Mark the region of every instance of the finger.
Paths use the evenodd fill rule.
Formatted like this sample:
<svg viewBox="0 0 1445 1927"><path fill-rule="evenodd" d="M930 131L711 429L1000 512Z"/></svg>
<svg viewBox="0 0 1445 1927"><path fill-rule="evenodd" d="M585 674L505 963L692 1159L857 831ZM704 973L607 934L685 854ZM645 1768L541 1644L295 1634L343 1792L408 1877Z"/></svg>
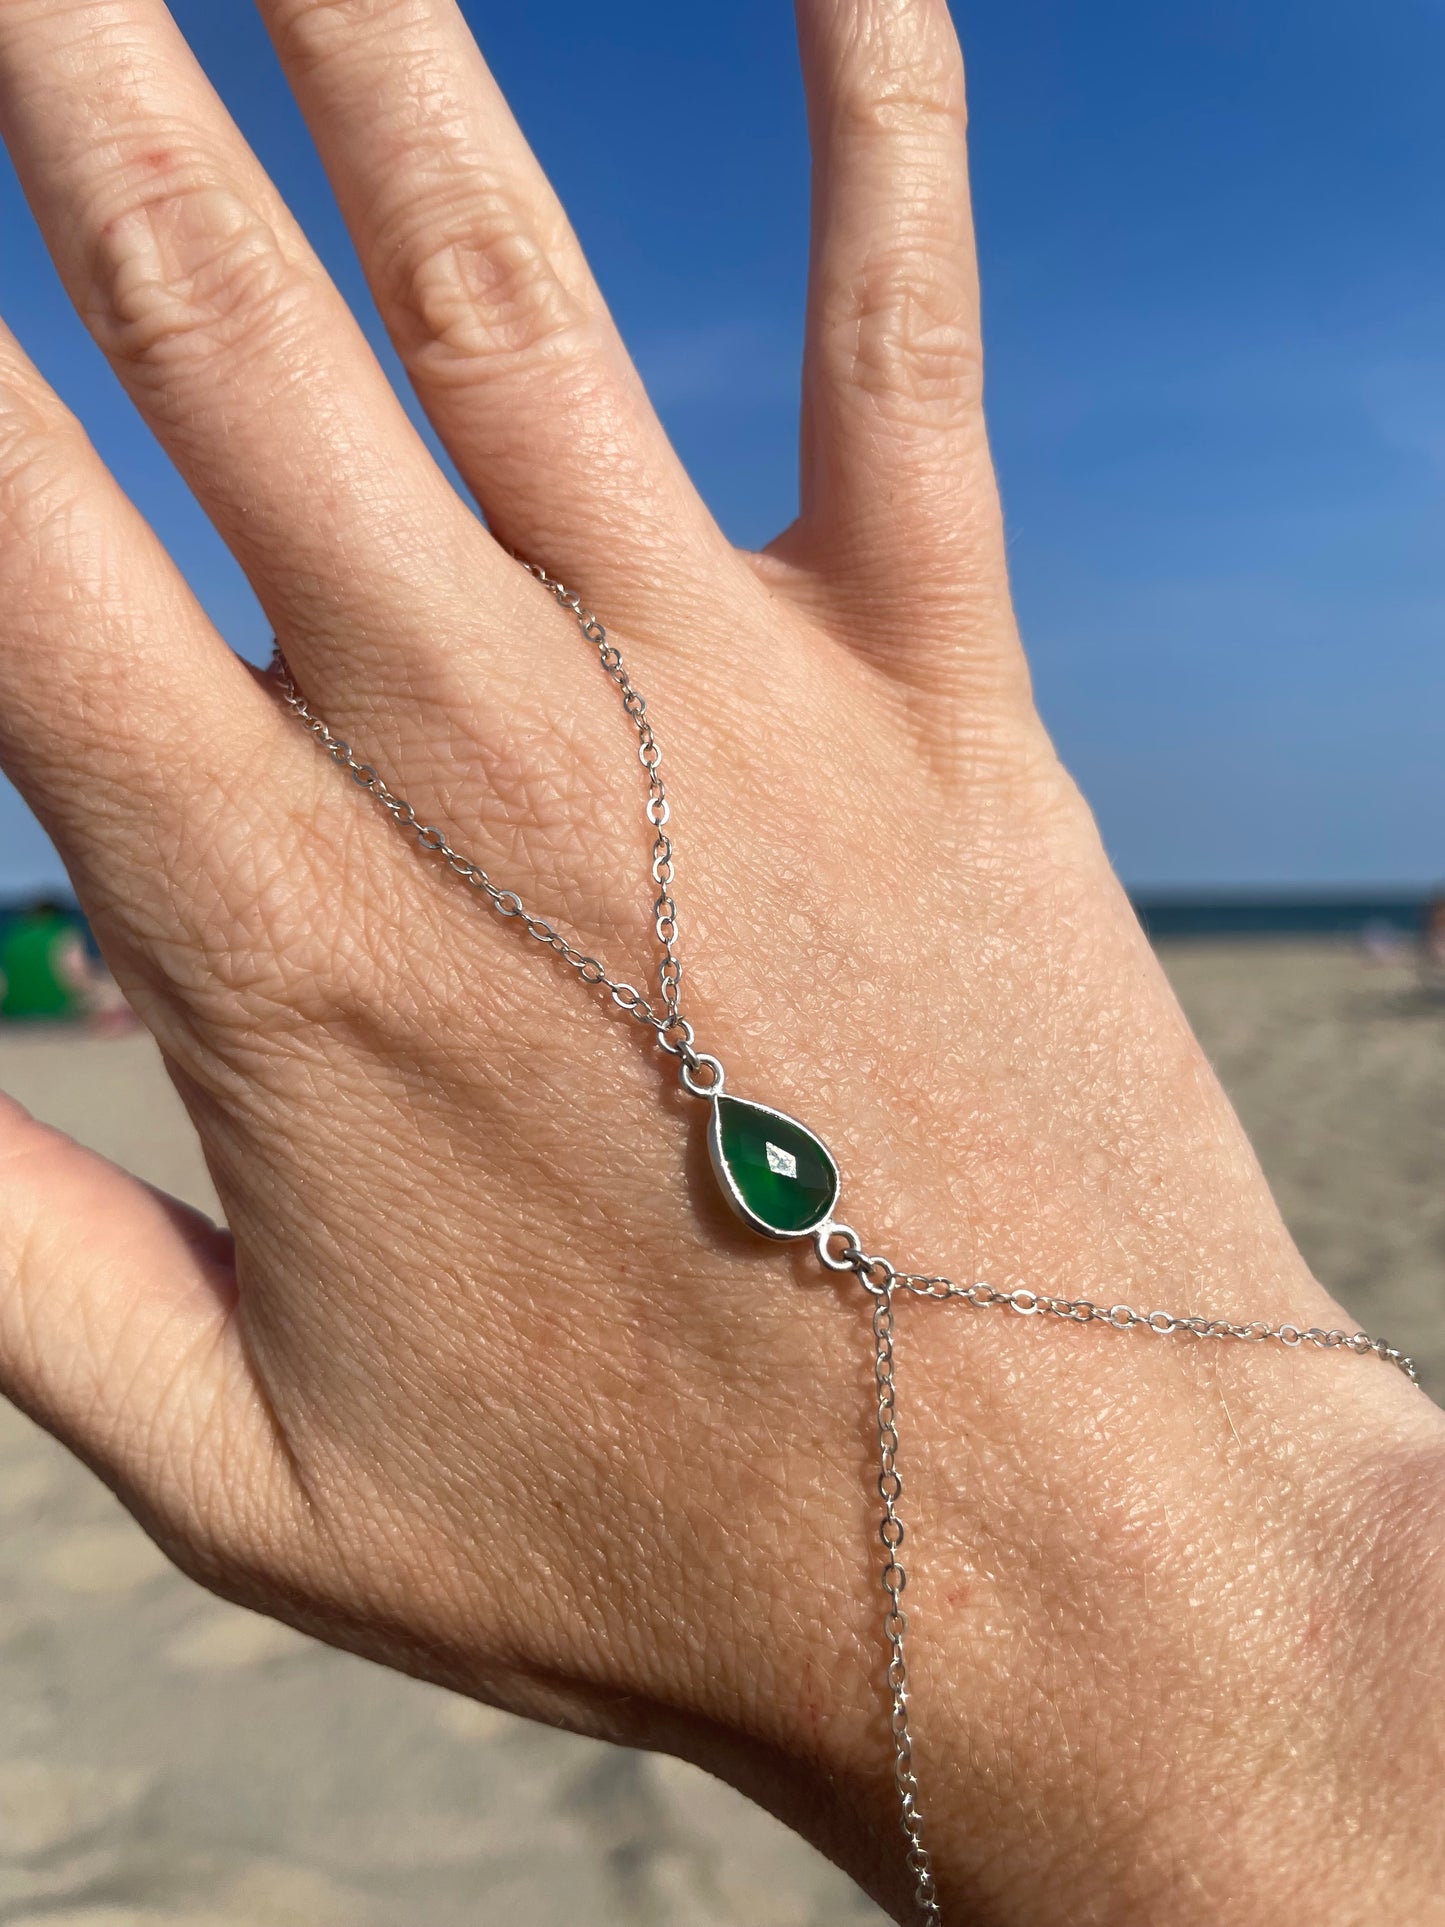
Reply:
<svg viewBox="0 0 1445 1927"><path fill-rule="evenodd" d="M174 922L206 820L225 799L244 798L288 745L273 707L215 632L152 532L107 472L77 423L0 326L0 762L53 835L89 902L118 906L133 927L153 922L158 907Z"/></svg>
<svg viewBox="0 0 1445 1927"><path fill-rule="evenodd" d="M264 1511L274 1522L289 1503L286 1461L240 1340L228 1238L191 1210L141 1184L0 1097L0 1394L16 1402L100 1471L173 1555L203 1570L223 1545L260 1541L255 1520Z"/></svg>
<svg viewBox="0 0 1445 1927"><path fill-rule="evenodd" d="M368 679L414 675L416 654L450 632L473 633L478 583L492 570L517 602L513 565L495 549L432 461L343 302L209 86L159 0L7 0L0 8L0 125L70 294L102 348L242 563L312 687L364 660ZM453 611L440 607L445 583L455 584Z"/></svg>
<svg viewBox="0 0 1445 1927"><path fill-rule="evenodd" d="M780 545L784 554L821 571L893 662L937 674L950 662L963 674L1016 662L997 500L982 413L978 291L967 174L963 64L945 0L797 0L814 160L814 230L805 367L801 520ZM967 661L959 655L960 588L974 613Z"/></svg>
<svg viewBox="0 0 1445 1927"><path fill-rule="evenodd" d="M700 549L716 556L726 546L685 475L648 401L569 225L452 0L258 0L325 162L390 333L432 422L504 543L562 572L580 567L590 596L614 604L662 572L692 578Z"/></svg>

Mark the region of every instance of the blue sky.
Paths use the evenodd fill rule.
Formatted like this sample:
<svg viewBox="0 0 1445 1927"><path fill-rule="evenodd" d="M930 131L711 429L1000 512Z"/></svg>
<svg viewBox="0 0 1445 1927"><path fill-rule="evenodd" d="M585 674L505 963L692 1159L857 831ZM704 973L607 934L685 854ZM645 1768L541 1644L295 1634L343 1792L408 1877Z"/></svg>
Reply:
<svg viewBox="0 0 1445 1927"><path fill-rule="evenodd" d="M1424 882L1445 875L1445 156L1445 1L1213 0L1196 9L1143 0L967 0L956 8L969 60L993 435L1003 483L1016 590L1045 717L1096 809L1120 872L1133 884ZM527 8L470 3L466 11L573 218L678 446L731 535L762 542L790 518L808 195L802 105L787 0L682 8L672 0L537 0ZM68 312L12 180L0 174L0 306L170 545L228 638L251 654L266 640L247 587ZM349 295L366 302L344 235L255 16L244 4L178 0L176 14ZM0 890L55 879L57 862L11 792L0 793Z"/></svg>

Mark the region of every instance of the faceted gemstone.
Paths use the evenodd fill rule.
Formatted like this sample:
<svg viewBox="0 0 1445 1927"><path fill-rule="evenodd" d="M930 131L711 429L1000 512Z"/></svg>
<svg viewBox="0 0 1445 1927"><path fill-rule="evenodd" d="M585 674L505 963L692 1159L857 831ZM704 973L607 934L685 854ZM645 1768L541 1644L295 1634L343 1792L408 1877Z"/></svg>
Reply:
<svg viewBox="0 0 1445 1927"><path fill-rule="evenodd" d="M714 1100L710 1132L710 1149L719 1179L733 1206L757 1228L779 1237L801 1236L828 1219L837 1200L840 1178L832 1157L819 1139L793 1118L769 1108L723 1094Z"/></svg>

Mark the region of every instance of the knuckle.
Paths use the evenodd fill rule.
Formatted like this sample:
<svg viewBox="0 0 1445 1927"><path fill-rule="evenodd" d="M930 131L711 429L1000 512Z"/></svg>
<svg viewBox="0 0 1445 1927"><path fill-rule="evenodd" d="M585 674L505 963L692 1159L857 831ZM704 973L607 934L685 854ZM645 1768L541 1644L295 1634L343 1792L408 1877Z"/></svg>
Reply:
<svg viewBox="0 0 1445 1927"><path fill-rule="evenodd" d="M571 361L585 357L593 330L587 306L561 278L548 247L529 230L504 193L477 191L471 184L459 192L449 189L428 209L408 208L378 236L376 255L384 266L384 294L403 355L413 370L438 380L464 382L481 369L495 376L544 358Z"/></svg>
<svg viewBox="0 0 1445 1927"><path fill-rule="evenodd" d="M862 0L856 9L851 44L845 51L849 82L838 99L843 124L865 135L913 134L921 128L962 135L967 121L963 65L956 37L945 7L912 0Z"/></svg>
<svg viewBox="0 0 1445 1927"><path fill-rule="evenodd" d="M217 349L240 350L284 332L311 289L311 277L302 261L288 253L272 225L247 201L217 179L205 162L158 153L146 157L143 168L122 181L116 204L100 210L80 307L102 348L119 364L136 368L212 355Z"/></svg>
<svg viewBox="0 0 1445 1927"><path fill-rule="evenodd" d="M842 130L864 140L883 140L894 146L900 141L916 141L921 135L964 143L968 116L962 86L943 70L934 72L874 70L865 82L844 97L839 108Z"/></svg>
<svg viewBox="0 0 1445 1927"><path fill-rule="evenodd" d="M359 36L366 40L389 39L407 27L425 28L434 17L427 0L282 0L272 8L272 30L285 59L303 71L327 65L336 56L344 58L356 52Z"/></svg>
<svg viewBox="0 0 1445 1927"><path fill-rule="evenodd" d="M905 415L979 407L982 396L982 347L974 306L961 268L939 236L902 233L891 249L875 255L865 264L854 289L853 376L858 387L874 401Z"/></svg>

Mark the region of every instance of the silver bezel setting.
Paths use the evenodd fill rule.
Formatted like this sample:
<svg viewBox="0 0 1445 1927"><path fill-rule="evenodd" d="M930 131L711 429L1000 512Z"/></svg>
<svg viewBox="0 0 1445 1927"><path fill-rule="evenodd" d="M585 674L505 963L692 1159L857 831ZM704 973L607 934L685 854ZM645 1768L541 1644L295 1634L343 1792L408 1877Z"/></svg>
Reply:
<svg viewBox="0 0 1445 1927"><path fill-rule="evenodd" d="M710 1094L710 1113L708 1129L708 1147L712 1166L720 1188L738 1216L754 1230L778 1242L792 1242L803 1238L814 1239L820 1226L830 1222L839 1200L842 1182L839 1167L830 1149L812 1128L790 1114L772 1106L720 1089ZM833 1175L832 1194L825 1209L813 1224L798 1230L780 1230L764 1221L755 1214L737 1188L726 1162L721 1145L719 1101L724 1095L758 1112L774 1117L800 1131L819 1145Z"/></svg>

